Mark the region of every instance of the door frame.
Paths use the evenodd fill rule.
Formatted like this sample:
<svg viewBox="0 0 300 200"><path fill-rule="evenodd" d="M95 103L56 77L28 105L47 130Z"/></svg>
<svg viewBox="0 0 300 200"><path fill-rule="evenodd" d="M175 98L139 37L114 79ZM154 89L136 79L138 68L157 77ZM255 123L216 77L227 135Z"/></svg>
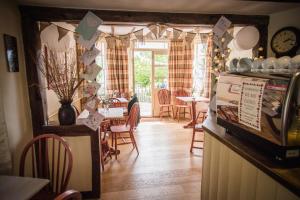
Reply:
<svg viewBox="0 0 300 200"><path fill-rule="evenodd" d="M134 92L135 90L135 71L134 56L134 52L137 51L150 51L151 53L151 78L150 76L151 85L150 90L151 88L151 103L152 105L151 116L142 116L145 117L154 117L154 106L155 96L153 95L154 93L155 86L154 82L155 84L154 78L155 80L155 64L154 60L155 58L155 54L159 54L168 55L168 47L167 49L163 49L143 48L135 48L134 44L132 50L132 77L133 84L132 82L133 90ZM156 41L159 42L168 42L166 41Z"/></svg>

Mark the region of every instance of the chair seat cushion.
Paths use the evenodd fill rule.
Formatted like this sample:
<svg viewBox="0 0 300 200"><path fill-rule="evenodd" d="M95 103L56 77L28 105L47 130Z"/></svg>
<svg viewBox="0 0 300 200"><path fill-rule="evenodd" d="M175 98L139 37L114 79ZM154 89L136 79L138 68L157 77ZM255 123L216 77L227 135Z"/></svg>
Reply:
<svg viewBox="0 0 300 200"><path fill-rule="evenodd" d="M128 125L126 126L125 124L123 125L112 126L110 127L111 131L112 132L116 133L129 132L130 128L130 126Z"/></svg>

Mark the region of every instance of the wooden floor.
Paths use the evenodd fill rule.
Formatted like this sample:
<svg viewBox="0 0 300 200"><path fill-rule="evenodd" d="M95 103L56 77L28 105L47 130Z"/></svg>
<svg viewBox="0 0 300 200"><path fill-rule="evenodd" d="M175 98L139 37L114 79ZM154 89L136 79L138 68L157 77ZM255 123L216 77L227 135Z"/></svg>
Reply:
<svg viewBox="0 0 300 200"><path fill-rule="evenodd" d="M189 150L192 133L192 129L183 129L184 123L179 123L165 119L161 121L153 119L148 119L141 122L137 130L135 135L140 152L139 157L134 149L133 152L131 144L127 145L122 145L120 149L121 151L117 161L114 158L106 163L104 172L102 174L102 200L124 200L128 199L147 200L169 200L167 199L177 200L200 199L201 178L202 164L202 150L198 150L194 154L190 154Z"/></svg>

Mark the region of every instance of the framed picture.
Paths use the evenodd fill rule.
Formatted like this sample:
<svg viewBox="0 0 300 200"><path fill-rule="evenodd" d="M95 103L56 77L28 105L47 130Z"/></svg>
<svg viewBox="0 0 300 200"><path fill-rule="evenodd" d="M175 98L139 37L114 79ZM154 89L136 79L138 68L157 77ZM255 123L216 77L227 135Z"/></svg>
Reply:
<svg viewBox="0 0 300 200"><path fill-rule="evenodd" d="M6 56L8 71L11 72L19 72L18 54L17 47L17 42L16 37L10 35L4 34L4 43Z"/></svg>

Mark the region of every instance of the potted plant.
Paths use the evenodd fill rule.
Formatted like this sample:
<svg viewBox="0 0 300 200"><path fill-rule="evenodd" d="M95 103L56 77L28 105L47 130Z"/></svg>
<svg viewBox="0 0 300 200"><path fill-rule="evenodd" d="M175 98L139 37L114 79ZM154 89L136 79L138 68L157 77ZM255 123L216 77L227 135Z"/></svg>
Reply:
<svg viewBox="0 0 300 200"><path fill-rule="evenodd" d="M42 65L40 65L40 71L45 77L47 81L48 89L53 90L57 96L61 104L58 114L58 118L60 125L71 125L75 123L76 119L76 112L72 104L74 95L80 84L84 81L78 77L76 55L75 50L71 49L65 52L56 52L49 50L45 47L44 53L42 55Z"/></svg>

